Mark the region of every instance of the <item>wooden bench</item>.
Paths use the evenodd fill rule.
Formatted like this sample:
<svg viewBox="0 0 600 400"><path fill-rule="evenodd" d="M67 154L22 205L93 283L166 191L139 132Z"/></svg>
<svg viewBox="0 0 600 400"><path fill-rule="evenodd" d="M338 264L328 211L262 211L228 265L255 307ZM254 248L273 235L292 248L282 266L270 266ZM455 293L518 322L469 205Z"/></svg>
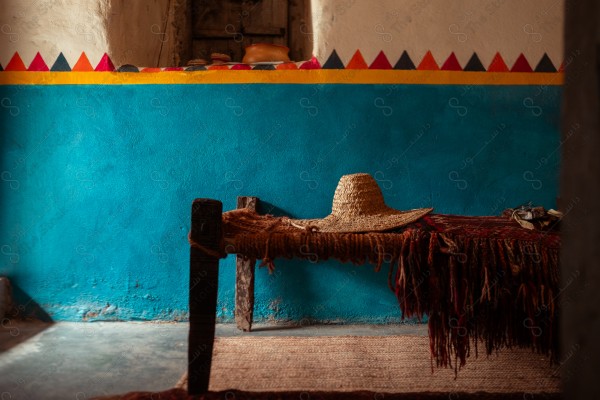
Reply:
<svg viewBox="0 0 600 400"><path fill-rule="evenodd" d="M558 232L527 231L514 222L498 217L472 217L433 215L422 218L424 222L392 232L367 234L378 246L371 245L371 239L359 246L354 245L361 234L310 233L302 230L265 232L252 230L243 238L227 233L232 227L231 212L225 219L220 201L209 199L196 199L192 205L190 240L189 316L190 322L188 357L188 392L192 395L208 392L216 319L219 259L231 254L237 254L236 272L235 317L237 326L246 332L252 329L254 298L254 269L257 257L267 257L260 251L268 253L270 257L306 258L306 253L298 250L308 245L320 260L336 258L357 263L382 263L380 245L391 257L390 276L396 262L398 270L396 283L403 279L404 286L399 284L395 289L403 314L429 317L430 339L436 343L432 348L432 356L441 357L439 353L433 354L435 347L444 360L449 357L446 346L463 355L471 340L487 339L486 348L488 354L502 346L527 346L536 351L556 357L558 344L556 323L558 287L558 251L560 243ZM351 259L336 253L337 240L352 242L355 253ZM256 210L258 199L254 197L239 197L237 207ZM290 243L285 253L271 254L273 242ZM254 217L247 226L273 218L239 210ZM488 321L498 322L500 334L490 334ZM328 241L336 245L318 249L316 244ZM415 279L417 271L425 271L420 282ZM255 246L248 246L248 238L256 239ZM489 331L481 334L481 326ZM432 340L432 331L438 335Z"/></svg>

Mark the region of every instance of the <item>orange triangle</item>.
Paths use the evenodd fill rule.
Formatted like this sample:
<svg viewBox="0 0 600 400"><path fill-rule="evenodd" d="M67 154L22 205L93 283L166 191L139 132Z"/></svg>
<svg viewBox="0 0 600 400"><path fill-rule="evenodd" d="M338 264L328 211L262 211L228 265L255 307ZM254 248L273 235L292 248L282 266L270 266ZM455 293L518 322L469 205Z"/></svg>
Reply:
<svg viewBox="0 0 600 400"><path fill-rule="evenodd" d="M84 51L81 55L80 57L74 66L73 65L72 71L94 71L94 69L91 64Z"/></svg>
<svg viewBox="0 0 600 400"><path fill-rule="evenodd" d="M419 70L439 70L439 67L434 58L431 52L432 51L427 51L427 52L420 63L417 68Z"/></svg>
<svg viewBox="0 0 600 400"><path fill-rule="evenodd" d="M507 66L499 53L500 52L497 52L494 57L487 69L488 72L508 72L509 70Z"/></svg>
<svg viewBox="0 0 600 400"><path fill-rule="evenodd" d="M346 69L368 69L368 66L363 57L359 49L354 54L353 56L346 66Z"/></svg>
<svg viewBox="0 0 600 400"><path fill-rule="evenodd" d="M5 68L5 71L26 71L26 68L18 52L15 52L13 56Z"/></svg>
<svg viewBox="0 0 600 400"><path fill-rule="evenodd" d="M286 62L276 66L276 69L279 70L285 70L298 69L297 65L295 63L291 62Z"/></svg>

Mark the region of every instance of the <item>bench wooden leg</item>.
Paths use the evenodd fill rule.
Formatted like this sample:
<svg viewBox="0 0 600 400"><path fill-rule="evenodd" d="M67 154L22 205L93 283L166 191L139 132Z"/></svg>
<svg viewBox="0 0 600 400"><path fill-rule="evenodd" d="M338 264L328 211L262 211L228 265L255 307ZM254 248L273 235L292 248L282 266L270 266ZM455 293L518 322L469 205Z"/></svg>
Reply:
<svg viewBox="0 0 600 400"><path fill-rule="evenodd" d="M208 391L215 331L218 284L218 278L219 258L191 245L190 252L189 312L190 327L188 341L188 394L193 395L203 394ZM196 199L192 204L191 227L190 239L195 243L218 254L222 227L222 203L218 201L209 199Z"/></svg>
<svg viewBox="0 0 600 400"><path fill-rule="evenodd" d="M238 255L236 259L236 280L235 303L235 319L238 329L245 331L251 331L253 317L254 299L254 292L255 270L256 259L242 257ZM256 211L258 197L239 196L237 200L237 208L248 208Z"/></svg>

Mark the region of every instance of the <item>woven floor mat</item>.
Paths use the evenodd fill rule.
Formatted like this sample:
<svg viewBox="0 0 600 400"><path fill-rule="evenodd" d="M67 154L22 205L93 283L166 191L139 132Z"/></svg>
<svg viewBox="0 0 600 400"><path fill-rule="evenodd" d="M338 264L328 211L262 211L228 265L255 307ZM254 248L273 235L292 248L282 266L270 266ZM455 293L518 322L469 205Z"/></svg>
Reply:
<svg viewBox="0 0 600 400"><path fill-rule="evenodd" d="M559 372L556 366L551 366L547 358L522 349L505 350L489 357L481 353L475 359L474 348L466 366L459 371L456 379L453 369L434 368L432 373L428 338L415 336L337 336L333 337L225 337L216 339L213 357L210 390L215 392L236 389L246 391L326 391L369 391L379 393L439 392L450 393L486 392L497 393L559 393ZM184 377L176 387L186 387L187 383Z"/></svg>

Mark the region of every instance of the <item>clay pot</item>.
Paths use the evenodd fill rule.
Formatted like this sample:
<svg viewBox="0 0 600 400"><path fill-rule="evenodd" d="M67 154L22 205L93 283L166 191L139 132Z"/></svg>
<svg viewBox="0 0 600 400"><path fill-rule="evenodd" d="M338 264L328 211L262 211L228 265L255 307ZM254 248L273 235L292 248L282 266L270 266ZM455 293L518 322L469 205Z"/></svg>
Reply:
<svg viewBox="0 0 600 400"><path fill-rule="evenodd" d="M264 43L257 43L246 47L244 56L242 62L248 64L262 62L291 62L288 55L289 51L289 48L284 46Z"/></svg>

